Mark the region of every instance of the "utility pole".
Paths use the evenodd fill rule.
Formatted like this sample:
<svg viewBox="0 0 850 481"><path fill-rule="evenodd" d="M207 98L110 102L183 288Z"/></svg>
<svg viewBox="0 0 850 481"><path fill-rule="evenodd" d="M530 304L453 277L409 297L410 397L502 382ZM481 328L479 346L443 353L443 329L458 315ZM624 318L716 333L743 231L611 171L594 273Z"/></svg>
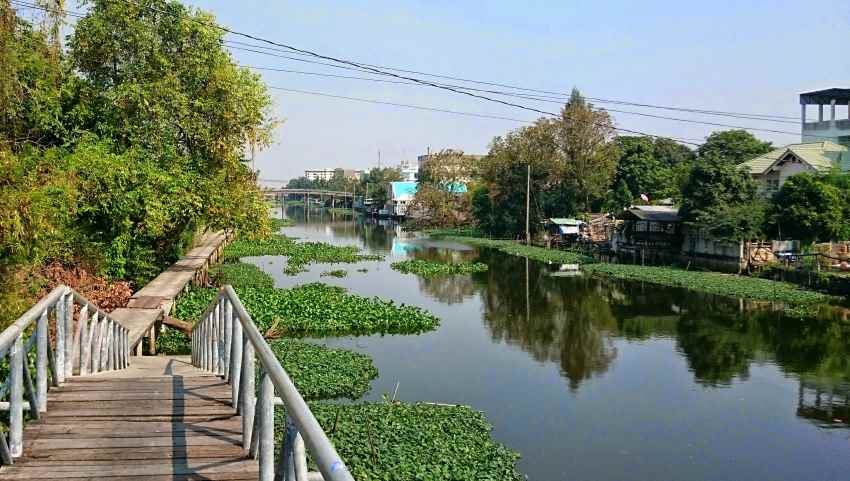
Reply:
<svg viewBox="0 0 850 481"><path fill-rule="evenodd" d="M530 162L527 165L527 184L526 207L526 220L525 224L526 238L526 244L530 245L530 187L530 181L531 167Z"/></svg>

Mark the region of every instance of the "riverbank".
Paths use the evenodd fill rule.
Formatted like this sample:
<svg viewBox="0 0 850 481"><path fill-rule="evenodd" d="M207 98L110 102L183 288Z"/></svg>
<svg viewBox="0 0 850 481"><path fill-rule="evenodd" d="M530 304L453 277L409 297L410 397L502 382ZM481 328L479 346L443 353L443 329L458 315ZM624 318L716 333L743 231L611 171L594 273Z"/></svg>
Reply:
<svg viewBox="0 0 850 481"><path fill-rule="evenodd" d="M592 275L616 279L651 283L664 286L686 288L694 291L730 297L788 303L790 308L788 312L798 315L812 315L813 307L819 304L828 304L838 298L788 282L758 277L752 277L709 271L691 271L675 267L601 263L586 255L577 252L556 250L533 246L527 246L511 240L497 240L478 237L481 233L473 229L441 229L424 232L431 237L439 239L449 239L479 247L497 249L505 253L551 263L570 263L579 264L582 271Z"/></svg>
<svg viewBox="0 0 850 481"><path fill-rule="evenodd" d="M452 240L465 243L476 247L496 249L507 254L525 257L534 260L551 263L568 264L583 264L595 262L593 258L579 252L551 249L523 244L514 240L492 239L474 236L478 233L473 230L440 229L423 231L431 238Z"/></svg>

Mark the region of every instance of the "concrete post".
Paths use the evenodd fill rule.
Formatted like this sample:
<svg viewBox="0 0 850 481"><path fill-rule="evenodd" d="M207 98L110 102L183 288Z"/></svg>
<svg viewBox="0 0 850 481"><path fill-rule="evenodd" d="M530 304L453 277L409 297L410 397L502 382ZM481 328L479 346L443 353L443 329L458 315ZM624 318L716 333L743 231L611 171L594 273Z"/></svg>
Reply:
<svg viewBox="0 0 850 481"><path fill-rule="evenodd" d="M819 122L823 122L823 115L824 113L823 104L818 104L818 120Z"/></svg>
<svg viewBox="0 0 850 481"><path fill-rule="evenodd" d="M830 102L830 119L832 123L834 123L836 119L836 101L837 100L833 99Z"/></svg>

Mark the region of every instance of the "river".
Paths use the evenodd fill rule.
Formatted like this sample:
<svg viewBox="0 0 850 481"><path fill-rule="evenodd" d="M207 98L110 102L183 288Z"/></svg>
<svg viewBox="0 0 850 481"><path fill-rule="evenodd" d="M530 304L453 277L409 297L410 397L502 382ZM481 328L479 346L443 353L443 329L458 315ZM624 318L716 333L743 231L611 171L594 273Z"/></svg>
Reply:
<svg viewBox="0 0 850 481"><path fill-rule="evenodd" d="M286 213L298 223L283 230L288 236L358 247L387 256L385 261L308 266L309 271L297 276L283 275L284 259L275 257L247 258L275 277L278 288L316 281L343 286L360 295L381 297L426 308L442 319L438 330L423 334L350 337L312 341L369 353L380 373L366 399L377 400L396 389L399 400L466 404L487 413L496 440L521 453L519 468L531 480L848 480L850 471L850 323L835 319L798 321L742 301L645 284L558 275L557 267L489 250L480 250L454 242L424 239L393 224L311 210L308 222L302 207L291 206ZM490 267L487 272L428 280L390 270L389 263L407 258L482 261ZM342 267L350 273L345 278L321 277L321 272Z"/></svg>

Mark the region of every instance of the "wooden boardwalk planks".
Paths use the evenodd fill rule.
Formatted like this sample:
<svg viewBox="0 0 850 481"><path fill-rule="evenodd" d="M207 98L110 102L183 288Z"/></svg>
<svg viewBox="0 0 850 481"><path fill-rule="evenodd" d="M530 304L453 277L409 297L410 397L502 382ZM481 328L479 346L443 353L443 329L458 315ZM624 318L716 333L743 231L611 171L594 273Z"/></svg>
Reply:
<svg viewBox="0 0 850 481"><path fill-rule="evenodd" d="M188 367L186 358L178 357L136 358L135 377L125 377L127 373L112 372L81 378L73 378L62 387L51 390L48 400L48 411L42 420L28 424L24 436L24 455L13 465L0 469L0 480L126 480L130 481L191 480L257 480L258 464L248 457L241 445L242 418L235 415L230 404L230 387L219 378Z"/></svg>

